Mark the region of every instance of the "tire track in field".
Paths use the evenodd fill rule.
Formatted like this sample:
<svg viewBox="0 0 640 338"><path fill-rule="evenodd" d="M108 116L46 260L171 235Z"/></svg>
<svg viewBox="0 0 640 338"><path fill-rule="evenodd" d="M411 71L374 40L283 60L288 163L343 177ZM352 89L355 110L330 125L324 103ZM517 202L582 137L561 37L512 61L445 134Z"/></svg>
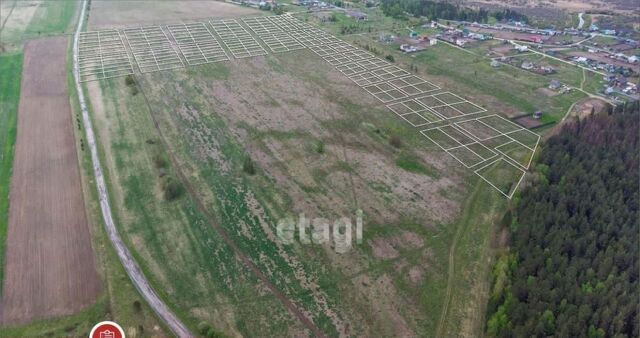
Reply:
<svg viewBox="0 0 640 338"><path fill-rule="evenodd" d="M241 262L255 275L294 316L317 337L325 337L324 333L280 290L276 287L256 265L245 254L219 223L216 222L213 216L206 208L195 189L182 170L180 163L175 156L159 125L150 103L139 78L138 74L134 74L136 85L140 88L140 92L143 96L154 125L167 152L170 160L178 177L186 189L189 195L196 205L198 209L214 229L232 249Z"/></svg>
<svg viewBox="0 0 640 338"><path fill-rule="evenodd" d="M467 201L464 207L465 212L457 229L449 251L448 260L448 268L447 285L441 313L436 333L436 337L445 337L443 332L447 317L449 304L451 303L451 296L453 285L453 280L455 272L455 252L459 238L460 238L467 228L471 214L470 209L471 206L476 199L476 195L478 194L482 184L480 183L475 185L476 186L472 194Z"/></svg>
<svg viewBox="0 0 640 338"><path fill-rule="evenodd" d="M17 4L17 1L19 0L15 0L12 7L11 8L7 16L3 21L1 26L0 27L0 31L1 33L4 28L6 23L11 15Z"/></svg>

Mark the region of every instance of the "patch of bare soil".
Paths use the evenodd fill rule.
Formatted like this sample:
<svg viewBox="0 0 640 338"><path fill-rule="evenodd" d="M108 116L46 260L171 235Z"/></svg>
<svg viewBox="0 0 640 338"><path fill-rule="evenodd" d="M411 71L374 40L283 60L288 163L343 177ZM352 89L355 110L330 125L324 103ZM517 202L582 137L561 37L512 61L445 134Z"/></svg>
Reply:
<svg viewBox="0 0 640 338"><path fill-rule="evenodd" d="M5 264L5 275L0 318L3 324L20 324L36 320L75 313L93 303L101 289L101 283L96 271L90 235L84 208L67 86L66 67L67 37L32 40L25 45L23 74L18 117L18 127L14 165L11 183L9 220Z"/></svg>
<svg viewBox="0 0 640 338"><path fill-rule="evenodd" d="M541 87L536 90L536 93L548 97L552 97L558 95L558 92L554 91L553 90L546 87Z"/></svg>
<svg viewBox="0 0 640 338"><path fill-rule="evenodd" d="M377 238L371 241L371 244L373 251L375 257L385 259L395 258L399 256L399 250L404 249L416 249L424 247L424 240L416 233L408 231L402 231L401 234L389 237Z"/></svg>
<svg viewBox="0 0 640 338"><path fill-rule="evenodd" d="M531 128L536 127L541 125L543 123L538 119L534 119L533 117L529 116L519 118L514 121L526 128Z"/></svg>
<svg viewBox="0 0 640 338"><path fill-rule="evenodd" d="M91 7L88 26L92 29L135 27L141 26L194 21L205 21L210 18L231 18L252 15L262 15L263 12L250 8L214 0L188 0L166 1L136 0L100 1L91 1Z"/></svg>
<svg viewBox="0 0 640 338"><path fill-rule="evenodd" d="M596 98L585 98L574 105L574 107L571 113L571 116L576 116L580 119L588 116L592 114L596 114L600 113L607 112L610 107L610 105L606 102Z"/></svg>
<svg viewBox="0 0 640 338"><path fill-rule="evenodd" d="M368 275L362 275L354 278L353 283L362 286L359 291L363 301L367 303L373 311L373 316L377 322L369 324L374 328L375 335L383 337L414 337L417 335L411 329L402 315L403 311L408 311L411 306L404 302L398 293L391 278L386 273L378 277L371 277Z"/></svg>

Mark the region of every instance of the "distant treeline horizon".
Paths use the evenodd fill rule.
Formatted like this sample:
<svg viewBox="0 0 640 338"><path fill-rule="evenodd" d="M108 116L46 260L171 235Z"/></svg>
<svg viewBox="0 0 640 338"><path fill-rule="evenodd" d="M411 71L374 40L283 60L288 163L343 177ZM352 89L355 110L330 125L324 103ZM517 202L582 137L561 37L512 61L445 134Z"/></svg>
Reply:
<svg viewBox="0 0 640 338"><path fill-rule="evenodd" d="M476 9L444 2L440 2L427 0L381 0L381 8L386 15L397 18L402 18L409 14L418 17L422 16L432 20L438 19L487 23L492 16L498 21L509 20L520 21L526 23L530 22L527 16L516 11L507 8L499 10L487 10L483 8Z"/></svg>

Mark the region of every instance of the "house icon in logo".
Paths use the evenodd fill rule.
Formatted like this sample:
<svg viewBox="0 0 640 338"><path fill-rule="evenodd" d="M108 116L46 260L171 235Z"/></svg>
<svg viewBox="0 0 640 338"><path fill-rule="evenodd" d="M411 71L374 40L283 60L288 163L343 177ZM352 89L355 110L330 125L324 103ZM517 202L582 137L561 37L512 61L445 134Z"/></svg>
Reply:
<svg viewBox="0 0 640 338"><path fill-rule="evenodd" d="M115 338L115 335L113 331L107 329L107 330L100 332L100 338Z"/></svg>

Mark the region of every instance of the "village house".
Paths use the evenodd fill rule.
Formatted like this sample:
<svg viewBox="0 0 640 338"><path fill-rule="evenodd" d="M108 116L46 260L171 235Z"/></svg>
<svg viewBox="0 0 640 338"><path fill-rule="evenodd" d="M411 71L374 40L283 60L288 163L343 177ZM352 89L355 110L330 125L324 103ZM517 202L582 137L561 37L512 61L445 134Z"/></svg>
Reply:
<svg viewBox="0 0 640 338"><path fill-rule="evenodd" d="M525 61L521 64L521 68L526 70L530 70L534 68L535 67L534 64L528 61Z"/></svg>
<svg viewBox="0 0 640 338"><path fill-rule="evenodd" d="M353 10L349 10L346 12L347 16L348 16L358 21L364 21L368 20L368 15L365 13L358 11Z"/></svg>
<svg viewBox="0 0 640 338"><path fill-rule="evenodd" d="M406 53L409 53L417 51L417 49L415 46L407 44L401 44L400 46L400 50Z"/></svg>

